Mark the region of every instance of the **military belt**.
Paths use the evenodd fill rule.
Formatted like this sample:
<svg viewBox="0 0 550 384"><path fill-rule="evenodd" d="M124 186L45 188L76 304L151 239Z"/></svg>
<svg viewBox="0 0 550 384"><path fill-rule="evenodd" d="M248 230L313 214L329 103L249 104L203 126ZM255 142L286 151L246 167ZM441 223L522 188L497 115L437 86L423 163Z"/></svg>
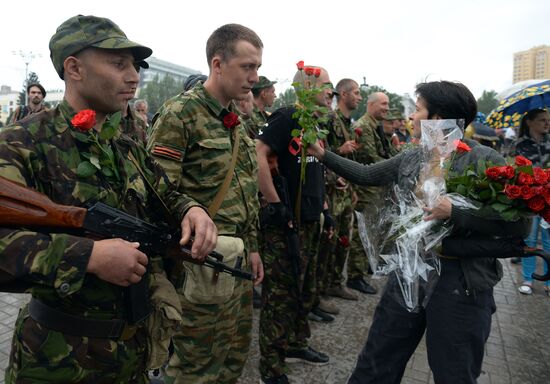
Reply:
<svg viewBox="0 0 550 384"><path fill-rule="evenodd" d="M32 319L49 329L73 336L83 336L93 338L105 338L127 340L133 337L137 330L138 326L129 326L126 321L119 319L107 320L86 318L69 314L49 306L37 299L31 298L29 305L29 313Z"/></svg>

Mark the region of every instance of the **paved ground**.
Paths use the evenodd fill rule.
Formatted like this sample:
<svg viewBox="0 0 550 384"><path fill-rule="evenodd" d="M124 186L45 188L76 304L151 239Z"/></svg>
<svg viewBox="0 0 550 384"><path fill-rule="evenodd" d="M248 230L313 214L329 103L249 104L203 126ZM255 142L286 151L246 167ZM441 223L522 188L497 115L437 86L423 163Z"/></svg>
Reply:
<svg viewBox="0 0 550 384"><path fill-rule="evenodd" d="M480 383L504 384L508 383L519 384L550 384L550 297L545 296L542 283L536 283L534 295L524 296L518 293L516 287L521 280L520 267L511 265L507 260L504 264L504 277L494 290L498 309L493 318L492 332L488 342ZM292 364L290 376L292 384L344 384L354 365L356 357L366 338L371 321L372 313L380 296L362 295L357 303L337 300L341 313L332 324L312 323L313 333L310 344L314 347L329 354L332 360L327 366L317 367L300 364ZM0 367L3 371L7 365L13 326L19 307L29 299L27 295L0 294ZM409 363L402 383L433 383L427 362L425 347L422 342ZM259 383L257 336L253 342L251 355L239 384ZM374 281L375 286L381 288L384 283L383 279ZM255 336L257 333L257 320L259 312L255 310Z"/></svg>

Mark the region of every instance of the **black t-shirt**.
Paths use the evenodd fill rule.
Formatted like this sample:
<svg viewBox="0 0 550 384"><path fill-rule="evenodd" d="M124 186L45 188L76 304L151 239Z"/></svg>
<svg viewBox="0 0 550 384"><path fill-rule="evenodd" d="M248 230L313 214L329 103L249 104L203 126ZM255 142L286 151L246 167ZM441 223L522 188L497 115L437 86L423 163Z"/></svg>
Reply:
<svg viewBox="0 0 550 384"><path fill-rule="evenodd" d="M289 150L289 144L293 138L291 134L292 130L297 129L301 129L297 121L292 118L295 108L291 107L286 107L278 110L271 114L266 125L260 131L257 138L269 146L274 153L278 156L278 167L280 174L286 178L288 185L293 213L295 209L296 197L300 180L300 152L294 156ZM301 208L301 220L305 222L312 221L318 221L323 208L324 196L324 167L314 156L307 156L307 162L305 178L305 182L302 187Z"/></svg>

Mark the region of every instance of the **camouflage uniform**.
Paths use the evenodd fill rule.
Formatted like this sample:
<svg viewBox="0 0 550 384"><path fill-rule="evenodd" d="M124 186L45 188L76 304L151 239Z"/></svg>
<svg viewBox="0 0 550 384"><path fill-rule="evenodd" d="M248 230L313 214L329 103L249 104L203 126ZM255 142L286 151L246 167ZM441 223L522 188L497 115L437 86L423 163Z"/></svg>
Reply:
<svg viewBox="0 0 550 384"><path fill-rule="evenodd" d="M208 94L200 82L191 90L169 100L161 107L148 144L149 149L166 171L170 179L188 195L201 204L209 205L220 188L231 160L233 140L232 132L222 124L223 116L228 113L215 98ZM166 371L167 382L201 383L235 383L240 375L246 361L251 338L252 296L252 286L250 281L236 281L233 297L224 304L192 304L182 294L184 275L176 273L172 277L178 291L183 308L184 324L180 333L173 338L174 352ZM259 208L257 197L257 168L255 142L248 137L243 125L233 128L240 137L240 141L235 171L223 203L213 219L218 229L218 234L242 238L248 253L258 251L257 236L257 215ZM236 111L235 105L231 104L228 110Z"/></svg>
<svg viewBox="0 0 550 384"><path fill-rule="evenodd" d="M152 213L159 210L156 197L151 194L139 171L128 158L128 152L132 153L146 173L151 184L155 186L180 220L185 211L196 203L167 188L168 180L160 167L155 164L142 146L120 132L108 143L114 152L122 180L105 177L99 172L87 178L78 177L75 170L84 159L82 153L91 151L90 144L75 140L76 131L69 123L75 113L64 100L58 107L21 121L22 125L4 128L0 134L0 175L26 185L48 195L55 203L78 206L99 201L149 221L157 217ZM61 312L86 319L125 319L124 288L104 281L86 271L94 240L64 233L36 232L22 229L0 228L2 241L0 247L2 270L26 285L34 298ZM145 370L145 331L140 326L134 336L127 340L112 338L94 338L70 335L48 329L30 317L26 306L20 313L15 326L9 367L6 371L6 383L33 383L46 381L60 383L142 383L147 381Z"/></svg>
<svg viewBox="0 0 550 384"><path fill-rule="evenodd" d="M363 164L369 164L378 162L389 157L386 153L378 131L379 122L369 114L365 113L353 126L354 134L356 129L361 129L362 135L355 135L355 139L358 144L358 147L355 153L356 161ZM358 234L357 225L357 221L354 221L353 234L350 246L350 251L348 263L348 280L357 279L365 277L368 269L368 261L363 247ZM363 187L355 186L354 190L357 194L358 200L355 209L360 212L366 212L368 214L369 210L375 209L383 199L384 187Z"/></svg>
<svg viewBox="0 0 550 384"><path fill-rule="evenodd" d="M264 265L264 279L262 283L262 310L260 316L260 330L259 339L261 356L260 361L260 372L263 378L278 377L286 372L285 359L286 353L292 350L301 350L307 347L307 339L311 335L307 316L317 302L317 290L316 275L320 228L319 221L324 199L324 178L323 167L312 155L307 161L305 181L302 187L301 204L301 224L299 233L300 251L299 272L293 264L294 261L288 251L285 232L280 228L267 222L263 229L262 254ZM292 155L288 148L288 144L292 138L291 132L300 126L292 117L295 107L285 107L276 111L270 116L269 123L258 138L271 148L277 159L277 166L282 176L287 179L289 199L291 206L286 208L294 212L298 187L300 183L300 155Z"/></svg>
<svg viewBox="0 0 550 384"><path fill-rule="evenodd" d="M307 316L314 306L316 299L316 262L319 243L319 223L303 223L299 234L300 242L300 275L297 280L295 268L292 261L288 256L285 233L278 227L270 225L263 229L262 254L264 265L264 279L262 283L262 308L260 316L259 342L261 354L260 361L260 372L263 377L276 377L286 373L285 356L286 352L292 349L299 350L307 347L307 340L311 335L309 324Z"/></svg>
<svg viewBox="0 0 550 384"><path fill-rule="evenodd" d="M128 106L127 111L127 115L122 118L121 125L122 132L126 134L136 141L141 143L144 145L146 144L146 140L147 124L142 118L137 115L134 109Z"/></svg>
<svg viewBox="0 0 550 384"><path fill-rule="evenodd" d="M267 112L259 110L259 109L255 104L254 107L252 115L251 117L250 115L251 125L255 128L254 135L255 138L259 131L260 130L264 127L267 122L269 115Z"/></svg>
<svg viewBox="0 0 550 384"><path fill-rule="evenodd" d="M350 183L343 189L338 189L336 183L338 176L333 172L327 169L327 198L331 212L335 221L334 236L329 240L325 233L322 236L318 259L319 265L323 265L327 266L318 270L319 290L322 292L328 288L340 286L343 281L343 270L349 251L349 243L345 240L349 238L352 221L352 196L353 190ZM337 150L343 143L352 139L351 128L351 119L345 117L340 110L336 110L331 119L332 123L329 127L329 132L327 139L330 150L337 153ZM355 157L353 153L352 154L343 156L352 159Z"/></svg>

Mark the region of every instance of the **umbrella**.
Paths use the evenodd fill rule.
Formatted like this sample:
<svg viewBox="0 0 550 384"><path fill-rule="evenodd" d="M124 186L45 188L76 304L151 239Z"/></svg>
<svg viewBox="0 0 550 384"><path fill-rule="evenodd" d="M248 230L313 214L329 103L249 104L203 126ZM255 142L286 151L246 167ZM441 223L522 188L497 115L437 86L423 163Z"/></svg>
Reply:
<svg viewBox="0 0 550 384"><path fill-rule="evenodd" d="M475 139L491 141L498 141L499 139L494 129L491 128L485 124L482 123L477 121L473 121L475 122L472 122L472 126L474 129L473 138Z"/></svg>
<svg viewBox="0 0 550 384"><path fill-rule="evenodd" d="M487 122L491 127L496 128L519 127L523 115L530 110L538 108L548 108L550 105L550 79L541 80L534 84L528 83L525 87L521 88L500 101L499 106L492 111L487 118ZM507 94L506 90L503 94Z"/></svg>

